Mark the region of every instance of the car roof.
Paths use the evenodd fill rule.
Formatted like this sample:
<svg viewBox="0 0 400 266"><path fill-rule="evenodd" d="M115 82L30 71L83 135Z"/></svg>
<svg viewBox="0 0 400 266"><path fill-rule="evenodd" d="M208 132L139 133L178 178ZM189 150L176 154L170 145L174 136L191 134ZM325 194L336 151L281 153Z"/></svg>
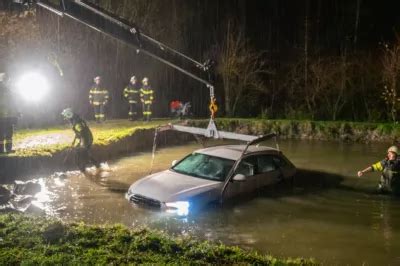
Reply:
<svg viewBox="0 0 400 266"><path fill-rule="evenodd" d="M220 146L215 146L197 150L196 149L195 153L200 153L222 158L234 160L238 160L242 154L243 150L245 149L246 145L222 145ZM271 147L265 146L249 146L248 150L246 151L246 155L248 154L262 152L268 154L277 154L280 152L276 149Z"/></svg>

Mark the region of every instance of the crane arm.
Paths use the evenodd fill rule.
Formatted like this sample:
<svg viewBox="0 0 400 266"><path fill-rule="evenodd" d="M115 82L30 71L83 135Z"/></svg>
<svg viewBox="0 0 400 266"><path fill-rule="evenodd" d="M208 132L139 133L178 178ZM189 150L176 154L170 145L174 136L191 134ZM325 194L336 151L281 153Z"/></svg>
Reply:
<svg viewBox="0 0 400 266"><path fill-rule="evenodd" d="M66 17L79 22L89 27L135 47L137 51L145 54L167 65L204 84L209 88L213 96L213 84L209 81L210 73L210 60L207 60L206 63L201 63L184 54L179 52L156 40L146 35L135 25L106 11L95 5L87 1L79 0L41 0L36 3L40 7L50 11L62 17Z"/></svg>
<svg viewBox="0 0 400 266"><path fill-rule="evenodd" d="M152 57L157 60L172 67L177 70L206 85L209 90L210 96L210 103L209 108L211 113L209 125L203 134L208 137L219 138L221 137L215 125L214 119L217 108L213 85L210 81L210 70L212 61L208 60L204 63L199 62L142 33L137 26L102 9L96 5L84 0L41 0L36 3L40 7L50 11L62 17L66 17L76 21L102 33L133 46L140 52Z"/></svg>

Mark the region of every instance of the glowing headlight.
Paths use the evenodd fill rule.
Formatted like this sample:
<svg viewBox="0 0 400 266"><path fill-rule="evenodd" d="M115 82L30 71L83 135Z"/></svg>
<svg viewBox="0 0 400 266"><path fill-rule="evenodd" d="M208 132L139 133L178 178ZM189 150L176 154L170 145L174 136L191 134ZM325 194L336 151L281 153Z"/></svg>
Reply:
<svg viewBox="0 0 400 266"><path fill-rule="evenodd" d="M178 214L179 215L187 215L189 212L190 203L186 201L178 201L176 202L171 202L165 203L166 207L169 208L168 212L173 212Z"/></svg>
<svg viewBox="0 0 400 266"><path fill-rule="evenodd" d="M49 86L47 81L45 77L37 73L31 72L33 73L30 73L26 74L19 79L16 85L18 90L20 94L25 100L32 101L37 101L44 97L47 93L49 89Z"/></svg>

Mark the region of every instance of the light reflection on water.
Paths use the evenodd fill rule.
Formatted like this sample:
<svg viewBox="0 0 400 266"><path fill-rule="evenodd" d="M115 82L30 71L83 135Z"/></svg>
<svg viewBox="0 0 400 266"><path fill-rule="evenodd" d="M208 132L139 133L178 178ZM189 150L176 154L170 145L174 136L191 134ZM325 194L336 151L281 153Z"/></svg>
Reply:
<svg viewBox="0 0 400 266"><path fill-rule="evenodd" d="M283 186L260 192L256 196L239 199L221 206L211 206L206 209L186 217L180 217L167 213L137 207L129 203L123 196L130 184L150 172L151 153L142 153L110 163L110 170L100 178L85 177L76 172L68 172L65 176L41 179L42 191L37 197L36 204L46 210L47 214L56 216L66 221L83 221L96 224L121 223L131 226L146 225L180 235L193 235L209 240L250 248L284 257L313 257L328 264L362 264L375 265L400 264L400 204L399 200L372 193L379 177L376 173L361 179L355 177L356 171L382 158L387 145L377 144L342 144L326 142L285 141L280 143L280 147L298 168L307 169L301 181L293 188ZM181 158L188 153L200 147L196 143L157 151L152 173L168 168L173 160Z"/></svg>

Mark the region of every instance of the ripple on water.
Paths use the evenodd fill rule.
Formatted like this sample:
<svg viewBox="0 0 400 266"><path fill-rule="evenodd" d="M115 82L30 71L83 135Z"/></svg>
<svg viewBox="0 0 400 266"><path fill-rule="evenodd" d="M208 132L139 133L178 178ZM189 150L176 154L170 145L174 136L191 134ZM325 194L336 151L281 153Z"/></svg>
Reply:
<svg viewBox="0 0 400 266"><path fill-rule="evenodd" d="M149 173L151 153L142 153L110 163L112 173L103 179L94 180L75 172L62 173L54 175L41 183L42 191L37 197L39 202L49 215L53 215L67 221L84 221L90 223L123 223L131 227L145 225L170 232L177 235L197 236L201 238L247 247L281 256L298 256L313 257L329 265L355 264L384 265L398 265L400 261L398 253L400 249L400 201L387 196L374 195L373 191L378 177L373 176L362 179L346 176L381 158L380 151L385 150L386 146L378 147L372 146L364 147L354 144L338 148L336 143L323 142L311 144L300 141L280 144L281 148L296 165L305 169L303 179L297 182L295 188L277 187L257 193L254 197L248 197L220 206L213 206L186 217L178 217L157 211L135 207L125 199L124 194L131 183ZM172 160L181 158L199 146L189 145L159 150L154 163L153 172L168 168ZM363 157L359 156L362 150Z"/></svg>

